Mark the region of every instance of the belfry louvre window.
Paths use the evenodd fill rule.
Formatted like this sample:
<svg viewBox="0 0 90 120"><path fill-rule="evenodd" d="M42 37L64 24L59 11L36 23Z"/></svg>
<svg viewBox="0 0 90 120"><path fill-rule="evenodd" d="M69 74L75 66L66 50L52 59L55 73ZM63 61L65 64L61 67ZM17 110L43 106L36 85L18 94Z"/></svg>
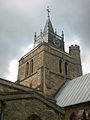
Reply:
<svg viewBox="0 0 90 120"><path fill-rule="evenodd" d="M30 75L29 74L29 63L27 61L26 68L26 76Z"/></svg>
<svg viewBox="0 0 90 120"><path fill-rule="evenodd" d="M59 60L59 72L62 73L62 60Z"/></svg>
<svg viewBox="0 0 90 120"><path fill-rule="evenodd" d="M65 62L65 75L67 75L67 62Z"/></svg>
<svg viewBox="0 0 90 120"><path fill-rule="evenodd" d="M30 68L32 68L30 70L32 74L33 72L33 60L32 58L31 62L30 66L31 64Z"/></svg>

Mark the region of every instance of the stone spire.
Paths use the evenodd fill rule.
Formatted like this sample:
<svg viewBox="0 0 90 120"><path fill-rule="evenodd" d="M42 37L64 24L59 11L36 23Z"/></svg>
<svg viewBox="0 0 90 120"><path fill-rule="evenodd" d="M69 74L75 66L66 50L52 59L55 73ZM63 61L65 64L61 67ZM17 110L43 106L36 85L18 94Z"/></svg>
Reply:
<svg viewBox="0 0 90 120"><path fill-rule="evenodd" d="M47 33L45 32L49 31L54 33L54 31L50 18L50 14L49 5L47 8L48 16L48 18L45 25L43 33Z"/></svg>

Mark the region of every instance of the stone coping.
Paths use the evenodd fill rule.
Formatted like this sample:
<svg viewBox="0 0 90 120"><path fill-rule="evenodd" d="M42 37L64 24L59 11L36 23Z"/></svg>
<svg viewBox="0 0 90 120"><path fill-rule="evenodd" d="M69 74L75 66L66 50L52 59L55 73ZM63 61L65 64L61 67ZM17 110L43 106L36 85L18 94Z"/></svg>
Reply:
<svg viewBox="0 0 90 120"><path fill-rule="evenodd" d="M33 91L34 90L35 92L35 89L24 86L17 83L12 82L4 79L0 78L0 84L8 87L14 89L24 91Z"/></svg>

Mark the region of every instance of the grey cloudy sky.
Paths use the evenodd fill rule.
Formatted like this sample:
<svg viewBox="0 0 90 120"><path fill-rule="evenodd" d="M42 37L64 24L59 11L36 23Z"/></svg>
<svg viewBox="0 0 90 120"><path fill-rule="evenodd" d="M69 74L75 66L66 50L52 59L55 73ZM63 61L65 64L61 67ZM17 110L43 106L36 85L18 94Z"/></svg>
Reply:
<svg viewBox="0 0 90 120"><path fill-rule="evenodd" d="M52 23L54 28L58 28L57 29L58 34L60 34L63 29L65 34L65 39L66 51L71 44L79 44L81 49L81 55L83 67L83 73L89 73L90 71L90 21L90 0L0 0L0 77L14 81L16 80L17 72L17 65L18 61L22 55L26 53L27 51L31 49L33 40L33 37L35 30L39 35L40 29L43 29L47 18L47 15L46 8L49 4L51 12L50 15Z"/></svg>

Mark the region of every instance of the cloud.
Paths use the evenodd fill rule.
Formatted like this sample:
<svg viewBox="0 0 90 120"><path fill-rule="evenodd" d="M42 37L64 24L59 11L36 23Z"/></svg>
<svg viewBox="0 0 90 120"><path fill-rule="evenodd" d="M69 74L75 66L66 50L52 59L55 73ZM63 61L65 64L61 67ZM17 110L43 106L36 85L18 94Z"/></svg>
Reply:
<svg viewBox="0 0 90 120"><path fill-rule="evenodd" d="M18 66L18 61L19 60L15 59L11 61L10 62L8 68L8 72L4 73L4 78L6 78L8 80L13 81L13 82L17 80Z"/></svg>
<svg viewBox="0 0 90 120"><path fill-rule="evenodd" d="M28 53L29 52L33 49L33 43L31 43L31 44L26 47L27 48L22 48L22 56Z"/></svg>
<svg viewBox="0 0 90 120"><path fill-rule="evenodd" d="M18 70L18 66L19 62L18 64L19 59L16 58L10 61L8 67L7 65L8 69L8 72L4 73L4 78L10 81L16 82L15 81L17 80ZM25 55L27 53L33 49L33 43L31 44L25 48L22 48L22 55L21 56Z"/></svg>
<svg viewBox="0 0 90 120"><path fill-rule="evenodd" d="M89 58L89 61L87 62L83 62L82 65L83 73L85 74L90 73L90 61L89 63L90 59Z"/></svg>
<svg viewBox="0 0 90 120"><path fill-rule="evenodd" d="M35 28L33 24L33 20L32 15L34 12L32 12L31 11L31 10L26 10L31 12L29 12L30 13L25 14L21 9L19 11L18 9L20 8L15 7L14 4L16 2L15 6L16 5L17 7L17 1L11 0L13 1L7 0L8 1L2 0L0 0L0 57L1 55L0 60L0 64L1 62L0 69L0 77L4 77L4 73L7 72L8 72L8 65L10 64L10 60L11 61L15 58L20 58L20 57L22 53L22 48L26 47L27 45L32 43L33 39L33 34L35 29L33 28ZM29 5L28 8L29 9ZM26 6L25 8L27 8ZM28 2L27 3L28 5ZM24 6L24 3L23 4Z"/></svg>
<svg viewBox="0 0 90 120"><path fill-rule="evenodd" d="M74 35L68 40L67 38L68 41L65 41L66 44L65 45L66 50L65 48L66 52L70 53L69 52L69 46L74 45L75 45L75 44L80 46L81 42L80 44L80 38L78 36ZM82 46L80 48L82 51Z"/></svg>

